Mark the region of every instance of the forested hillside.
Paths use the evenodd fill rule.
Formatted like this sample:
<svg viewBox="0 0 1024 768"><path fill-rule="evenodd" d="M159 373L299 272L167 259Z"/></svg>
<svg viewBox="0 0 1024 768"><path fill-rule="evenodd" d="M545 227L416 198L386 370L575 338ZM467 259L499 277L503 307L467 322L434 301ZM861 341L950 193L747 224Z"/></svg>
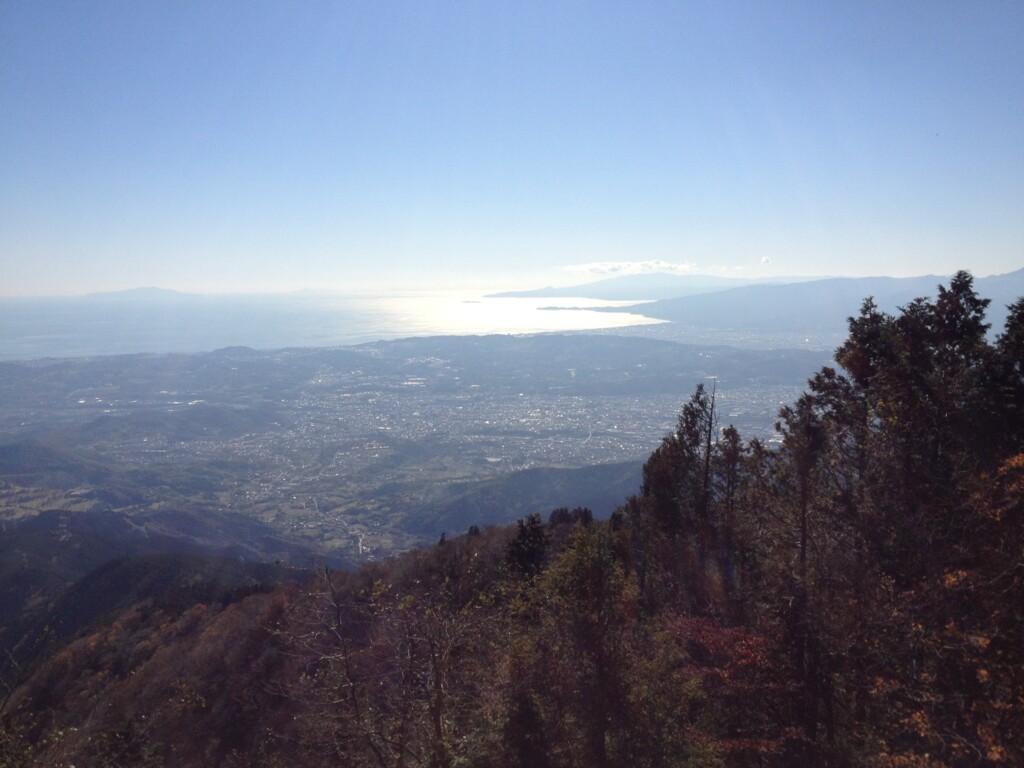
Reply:
<svg viewBox="0 0 1024 768"><path fill-rule="evenodd" d="M518 766L533 768L627 766L1024 766L1024 299L1011 306L1004 330L991 335L970 275L960 272L934 301L915 300L893 316L865 301L831 367L813 376L803 397L780 412L781 447L773 450L720 422L713 391L699 386L682 408L677 425L645 463L641 489L603 522L581 508L527 516L514 526L485 528L352 572L325 570L287 586L196 592L205 602L185 602L180 589L154 593L109 615L9 674L1 708L0 766Z"/></svg>

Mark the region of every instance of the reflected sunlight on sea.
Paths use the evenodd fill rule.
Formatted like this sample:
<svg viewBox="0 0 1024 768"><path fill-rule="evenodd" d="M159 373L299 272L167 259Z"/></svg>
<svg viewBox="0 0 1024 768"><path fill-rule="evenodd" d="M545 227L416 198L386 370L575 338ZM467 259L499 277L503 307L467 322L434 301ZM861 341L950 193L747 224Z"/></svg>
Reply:
<svg viewBox="0 0 1024 768"><path fill-rule="evenodd" d="M596 312L593 308L637 303L600 301L576 298L496 298L464 293L351 296L311 293L276 296L210 296L164 292L141 294L126 293L101 296L34 299L0 299L0 360L135 353L202 352L229 346L247 346L256 349L339 346L412 336L506 334L590 330L660 322L637 314Z"/></svg>
<svg viewBox="0 0 1024 768"><path fill-rule="evenodd" d="M368 314L388 318L381 325L388 328L388 333L403 333L407 335L443 335L506 334L569 331L622 327L661 321L630 313L593 312L596 307L627 306L637 302L596 300L581 298L498 298L467 294L423 294L372 298L342 299L342 307L362 306Z"/></svg>

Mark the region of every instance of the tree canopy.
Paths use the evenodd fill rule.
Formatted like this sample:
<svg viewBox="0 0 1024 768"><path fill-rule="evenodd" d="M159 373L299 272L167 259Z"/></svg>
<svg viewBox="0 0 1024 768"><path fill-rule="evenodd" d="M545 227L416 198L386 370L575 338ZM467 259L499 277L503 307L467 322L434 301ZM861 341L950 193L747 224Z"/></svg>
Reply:
<svg viewBox="0 0 1024 768"><path fill-rule="evenodd" d="M306 583L186 608L145 602L93 628L43 661L8 698L0 747L0 766L61 764L72 758L95 766L168 765L527 766L545 768L580 766L1007 766L1024 764L1024 302L1015 302L1003 331L992 336L970 274L960 272L932 300L918 299L891 316L867 298L830 366L812 376L805 394L779 413L780 446L774 449L720 425L713 392L700 385L682 407L677 426L646 460L641 489L604 522L582 508L530 515L511 528L488 528L352 572L321 571Z"/></svg>

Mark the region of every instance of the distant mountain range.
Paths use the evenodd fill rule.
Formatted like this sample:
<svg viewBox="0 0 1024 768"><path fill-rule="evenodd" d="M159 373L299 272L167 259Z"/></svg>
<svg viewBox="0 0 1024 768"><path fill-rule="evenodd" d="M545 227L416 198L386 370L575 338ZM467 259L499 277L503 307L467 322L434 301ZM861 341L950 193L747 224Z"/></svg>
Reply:
<svg viewBox="0 0 1024 768"><path fill-rule="evenodd" d="M650 274L621 276L585 284L567 287L547 287L533 290L500 292L488 296L498 298L546 298L565 297L588 298L606 300L628 300L642 301L666 299L717 291L762 282L749 279L704 275L680 275L664 273ZM805 278L785 278L778 282L797 282Z"/></svg>
<svg viewBox="0 0 1024 768"><path fill-rule="evenodd" d="M865 298L872 297L880 309L890 313L920 297L935 297L939 284L948 285L950 277L933 275L907 278L878 277L817 279L797 278L781 283L768 283L704 276L683 276L663 274L615 278L581 286L502 295L583 297L616 300L648 299L648 304L600 309L607 312L631 312L688 326L712 330L743 330L778 333L845 334L847 318L857 314ZM1024 294L1024 268L1010 273L975 279L974 286L980 296L991 300L987 317L997 333L1006 320L1006 307Z"/></svg>
<svg viewBox="0 0 1024 768"><path fill-rule="evenodd" d="M198 296L195 294L191 294L169 289L154 287L140 287L131 289L117 291L88 293L80 298L88 300L149 301L172 300L181 300Z"/></svg>

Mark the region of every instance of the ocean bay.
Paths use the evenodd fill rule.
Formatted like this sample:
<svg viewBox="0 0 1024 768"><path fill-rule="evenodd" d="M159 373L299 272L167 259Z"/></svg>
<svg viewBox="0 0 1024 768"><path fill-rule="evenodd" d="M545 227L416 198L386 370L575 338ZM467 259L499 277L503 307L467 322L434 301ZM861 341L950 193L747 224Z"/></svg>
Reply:
<svg viewBox="0 0 1024 768"><path fill-rule="evenodd" d="M48 357L80 357L140 353L201 352L231 346L245 346L257 349L342 346L411 336L513 334L604 329L660 322L637 314L596 312L595 308L635 303L569 298L499 298L464 292L381 295L343 295L311 292L282 295L198 295L150 289L84 297L8 298L0 300L0 360L26 360Z"/></svg>

